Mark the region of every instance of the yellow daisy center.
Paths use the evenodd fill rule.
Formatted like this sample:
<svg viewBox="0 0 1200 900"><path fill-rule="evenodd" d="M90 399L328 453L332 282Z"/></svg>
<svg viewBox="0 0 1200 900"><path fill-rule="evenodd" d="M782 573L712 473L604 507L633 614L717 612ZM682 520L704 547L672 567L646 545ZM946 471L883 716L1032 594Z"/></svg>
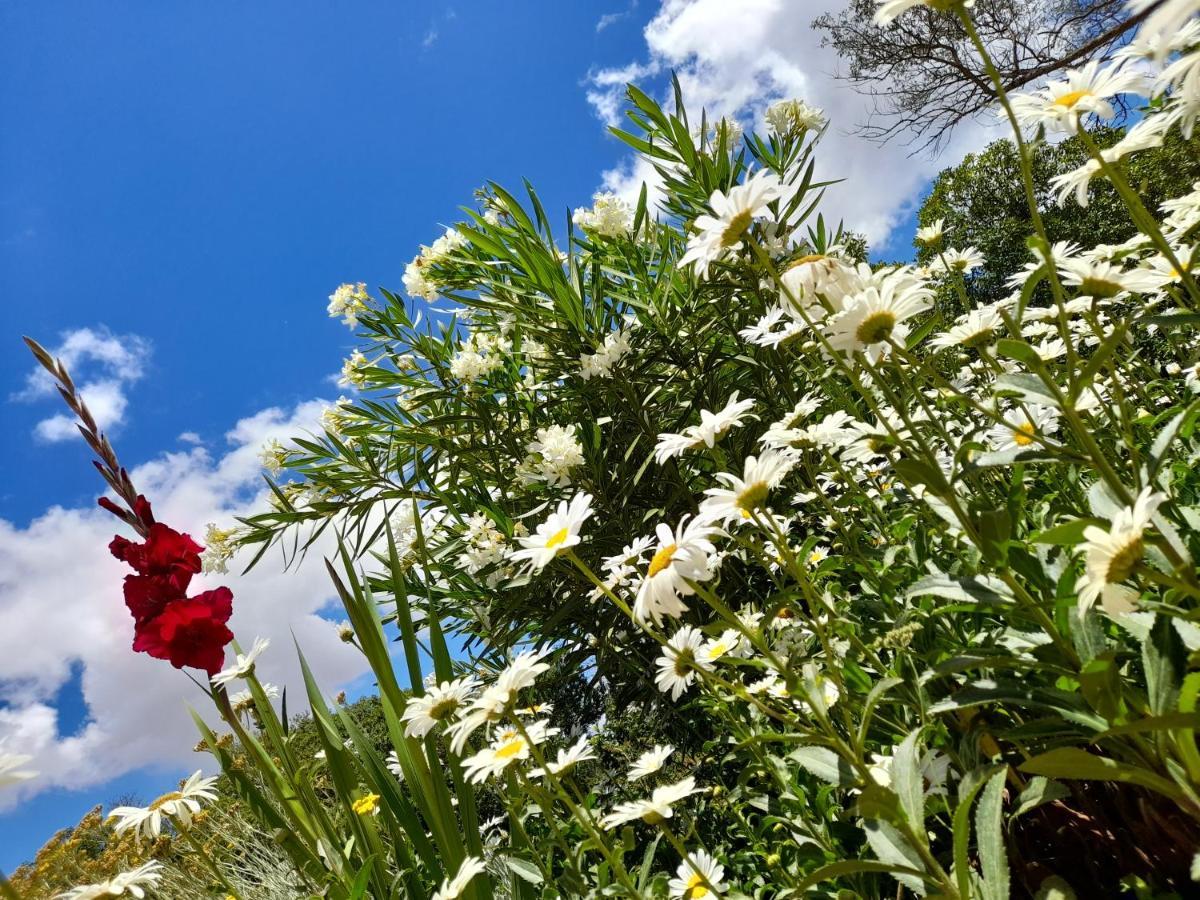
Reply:
<svg viewBox="0 0 1200 900"><path fill-rule="evenodd" d="M882 310L873 313L864 318L856 330L855 336L859 343L866 345L876 343L884 340L890 336L896 324L896 317L894 313L888 310Z"/></svg>
<svg viewBox="0 0 1200 900"><path fill-rule="evenodd" d="M439 721L447 717L457 710L460 701L454 697L447 697L435 703L430 707L428 715L432 719Z"/></svg>
<svg viewBox="0 0 1200 900"><path fill-rule="evenodd" d="M750 512L764 504L769 492L767 484L763 482L756 482L746 485L736 498L736 504L747 518Z"/></svg>
<svg viewBox="0 0 1200 900"><path fill-rule="evenodd" d="M502 759L511 759L519 755L526 747L526 741L518 735L500 746L495 752L496 757Z"/></svg>
<svg viewBox="0 0 1200 900"><path fill-rule="evenodd" d="M1092 91L1085 89L1081 89L1064 94L1054 101L1054 105L1064 107L1071 110L1078 102L1084 98L1092 95Z"/></svg>
<svg viewBox="0 0 1200 900"><path fill-rule="evenodd" d="M1018 446L1023 447L1028 446L1034 442L1036 432L1032 424L1027 424L1013 429L1013 440Z"/></svg>
<svg viewBox="0 0 1200 900"><path fill-rule="evenodd" d="M163 795L156 799L149 808L152 810L156 810L160 808L164 805L170 802L182 799L182 793L175 791Z"/></svg>
<svg viewBox="0 0 1200 900"><path fill-rule="evenodd" d="M563 544L567 539L569 535L569 528L564 527L553 534L546 542L546 548L554 548Z"/></svg>
<svg viewBox="0 0 1200 900"><path fill-rule="evenodd" d="M651 560L647 572L647 577L653 577L670 565L674 554L677 549L677 545L673 543L659 549L654 555Z"/></svg>
<svg viewBox="0 0 1200 900"><path fill-rule="evenodd" d="M1105 577L1107 583L1114 584L1122 582L1128 579L1143 556L1144 548L1143 542L1140 536L1133 539L1111 557Z"/></svg>
<svg viewBox="0 0 1200 900"><path fill-rule="evenodd" d="M683 896L688 900L692 900L708 896L710 892L705 883L703 876L694 872L687 880Z"/></svg>
<svg viewBox="0 0 1200 900"><path fill-rule="evenodd" d="M742 236L752 221L752 213L748 210L740 212L733 216L721 235L720 241L721 247L730 247L739 242Z"/></svg>
<svg viewBox="0 0 1200 900"><path fill-rule="evenodd" d="M1110 298L1122 291L1122 285L1117 282L1095 277L1084 277L1079 287L1079 293L1083 295L1101 298Z"/></svg>
<svg viewBox="0 0 1200 900"><path fill-rule="evenodd" d="M797 259L791 262L787 268L790 269L798 268L799 266L815 262L825 259L825 255L821 254L808 254Z"/></svg>

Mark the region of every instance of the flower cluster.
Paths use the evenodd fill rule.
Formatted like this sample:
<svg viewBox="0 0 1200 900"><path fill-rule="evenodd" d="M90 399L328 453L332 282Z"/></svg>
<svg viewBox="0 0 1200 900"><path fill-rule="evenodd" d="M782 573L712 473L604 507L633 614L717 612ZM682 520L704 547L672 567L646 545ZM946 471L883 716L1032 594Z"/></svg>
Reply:
<svg viewBox="0 0 1200 900"><path fill-rule="evenodd" d="M188 536L152 519L149 502L141 505L142 522L149 523L145 541L139 544L117 535L108 546L113 556L129 565L136 574L126 576L124 583L125 602L134 620L133 649L170 662L175 668L196 667L211 674L220 670L224 661L224 647L234 638L226 624L232 613L232 592L224 586L188 597L187 592L192 576L201 571L201 547Z"/></svg>

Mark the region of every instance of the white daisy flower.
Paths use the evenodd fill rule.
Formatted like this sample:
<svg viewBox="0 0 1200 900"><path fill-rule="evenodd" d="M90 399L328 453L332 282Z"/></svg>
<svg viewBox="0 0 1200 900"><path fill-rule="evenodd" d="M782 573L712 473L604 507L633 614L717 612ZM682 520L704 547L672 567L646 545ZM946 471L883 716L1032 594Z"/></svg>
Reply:
<svg viewBox="0 0 1200 900"><path fill-rule="evenodd" d="M770 490L778 487L794 464L789 457L780 452L768 450L758 457L749 456L745 459L742 477L722 472L715 476L725 487L707 489L705 493L707 497L700 508L700 516L709 521L734 522L740 524L751 519L752 513L765 505Z"/></svg>
<svg viewBox="0 0 1200 900"><path fill-rule="evenodd" d="M944 218L940 218L929 225L918 228L914 236L915 242L923 246L932 248L940 245L943 239L945 230Z"/></svg>
<svg viewBox="0 0 1200 900"><path fill-rule="evenodd" d="M451 681L445 681L430 688L422 695L411 698L407 704L401 718L405 725L405 734L410 737L425 737L437 724L453 717L466 705L479 686L476 678L467 676Z"/></svg>
<svg viewBox="0 0 1200 900"><path fill-rule="evenodd" d="M1196 0L1127 0L1126 6L1130 16L1137 16L1157 6L1140 26L1136 41L1155 41L1163 47L1170 47L1172 36L1185 29L1198 11Z"/></svg>
<svg viewBox="0 0 1200 900"><path fill-rule="evenodd" d="M533 572L539 572L556 556L581 542L579 531L582 525L593 513L591 506L592 495L585 493L575 495L570 501L561 501L556 510L542 523L538 525L535 534L517 539L523 548L511 552L510 557L513 561L528 560Z"/></svg>
<svg viewBox="0 0 1200 900"><path fill-rule="evenodd" d="M455 900L461 896L471 881L486 870L486 865L480 857L468 856L463 861L454 876L445 878L438 889L432 896L431 900Z"/></svg>
<svg viewBox="0 0 1200 900"><path fill-rule="evenodd" d="M56 900L98 900L102 898L123 896L127 894L139 900L146 897L145 886L153 884L161 879L162 865L157 861L149 861L130 871L120 873L107 881L75 887L56 896Z"/></svg>
<svg viewBox="0 0 1200 900"><path fill-rule="evenodd" d="M989 305L972 310L957 319L953 325L946 331L930 339L929 344L933 349L942 349L956 346L971 349L975 349L989 345L995 341L1005 326L999 311L995 306Z"/></svg>
<svg viewBox="0 0 1200 900"><path fill-rule="evenodd" d="M670 745L655 745L653 748L641 754L631 767L627 777L628 781L633 782L661 770L669 756L674 752L674 747Z"/></svg>
<svg viewBox="0 0 1200 900"><path fill-rule="evenodd" d="M253 672L256 660L269 646L270 641L260 637L256 637L249 652L245 654L237 653L234 665L212 676L211 681L213 685L225 685L238 678L246 678Z"/></svg>
<svg viewBox="0 0 1200 900"><path fill-rule="evenodd" d="M654 789L650 798L618 804L601 821L602 827L609 829L634 820L640 819L648 824L656 824L673 817L673 805L690 796L704 790L696 786L694 778L690 776L679 782Z"/></svg>
<svg viewBox="0 0 1200 900"><path fill-rule="evenodd" d="M169 817L185 828L190 825L194 815L200 812L202 800L211 802L218 798L214 787L218 777L202 778L202 772L198 770L190 776L178 790L159 797L148 807L120 806L110 811L107 818L115 818L114 831L118 834L133 830L138 841L143 837L152 840L157 839L162 833L163 817Z"/></svg>
<svg viewBox="0 0 1200 900"><path fill-rule="evenodd" d="M512 763L529 759L531 746L540 744L558 732L557 728L549 727L545 720L528 723L524 729L525 735L514 727L501 729L495 735L491 744L463 761L463 772L472 783L479 783L504 772Z"/></svg>
<svg viewBox="0 0 1200 900"><path fill-rule="evenodd" d="M745 418L755 418L750 414L756 402L752 399L738 400L739 392L735 390L721 410L715 412L701 409L700 414L701 422L697 425L688 426L681 434L659 433L654 458L660 464L673 457L678 456L686 450L704 446L710 448L731 428L741 426Z"/></svg>
<svg viewBox="0 0 1200 900"><path fill-rule="evenodd" d="M975 246L970 246L965 249L948 249L939 255L939 262L947 273L966 275L984 266L985 260L981 252Z"/></svg>
<svg viewBox="0 0 1200 900"><path fill-rule="evenodd" d="M1124 270L1106 261L1069 258L1059 261L1058 268L1063 284L1074 287L1080 295L1105 299L1114 297L1124 292L1149 292L1157 289L1160 283L1158 277L1153 273L1143 269Z"/></svg>
<svg viewBox="0 0 1200 900"><path fill-rule="evenodd" d="M1147 486L1140 492L1132 506L1122 509L1113 519L1108 530L1095 526L1086 527L1084 534L1085 574L1077 581L1078 607L1081 615L1099 601L1111 616L1130 611L1138 595L1137 591L1121 583L1128 580L1144 554L1143 535L1159 505L1167 499L1165 494L1154 492Z"/></svg>
<svg viewBox="0 0 1200 900"><path fill-rule="evenodd" d="M633 609L634 618L640 623L651 621L660 626L664 616L678 618L688 608L679 597L691 595L694 591L687 581L705 581L712 577L711 557L717 552L710 539L716 529L701 519L684 518L674 531L664 523L656 527L657 546L638 589Z"/></svg>
<svg viewBox="0 0 1200 900"><path fill-rule="evenodd" d="M691 685L696 677L697 670L711 671L713 664L702 652L704 640L702 633L692 626L687 625L680 628L665 645L657 661L658 672L655 679L656 685L661 692L670 693L673 701L678 699Z"/></svg>
<svg viewBox="0 0 1200 900"><path fill-rule="evenodd" d="M893 340L902 344L909 330L904 322L931 307L930 292L923 288L897 290L889 281L882 288L870 287L849 301L845 310L827 323L827 336L832 349L844 352L863 352L873 361L886 354L890 348L886 341Z"/></svg>
<svg viewBox="0 0 1200 900"><path fill-rule="evenodd" d="M544 771L541 767L533 769L530 773L530 777L539 778L548 773L555 776L560 774L587 760L593 760L597 758L586 735L579 738L575 744L568 748L558 750L556 759L547 763Z"/></svg>
<svg viewBox="0 0 1200 900"><path fill-rule="evenodd" d="M1145 94L1149 87L1144 74L1120 63L1102 68L1099 61L1091 60L1080 69L1069 70L1064 79L1054 81L1035 91L1013 96L1011 104L1020 122L1028 126L1044 125L1073 134L1078 131L1081 118L1089 114L1101 119L1111 119L1116 114L1110 99L1125 93Z"/></svg>
<svg viewBox="0 0 1200 900"><path fill-rule="evenodd" d="M724 868L715 858L703 850L696 850L689 853L689 858L681 861L676 872L676 877L667 882L672 897L681 900L697 900L708 897L719 897L726 887L722 880L724 875Z"/></svg>
<svg viewBox="0 0 1200 900"><path fill-rule="evenodd" d="M1003 415L1004 422L995 424L988 432L986 440L995 451L1029 448L1042 437L1058 432L1058 415L1055 410L1043 407L1028 407L1006 410Z"/></svg>
<svg viewBox="0 0 1200 900"><path fill-rule="evenodd" d="M679 268L695 264L697 273L702 278L706 278L711 263L742 247L742 237L755 217L771 215L768 204L783 196L784 190L777 175L768 170L761 170L742 184L732 187L727 194L719 190L713 192L709 199L709 205L715 215L702 214L693 222L697 233L689 238L686 252L679 261Z"/></svg>

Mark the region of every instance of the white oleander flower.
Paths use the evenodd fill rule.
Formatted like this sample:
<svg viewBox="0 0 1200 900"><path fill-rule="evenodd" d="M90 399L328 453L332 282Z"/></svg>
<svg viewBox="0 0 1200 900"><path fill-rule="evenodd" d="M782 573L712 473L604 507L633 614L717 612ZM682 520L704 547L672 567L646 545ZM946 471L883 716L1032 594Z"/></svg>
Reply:
<svg viewBox="0 0 1200 900"><path fill-rule="evenodd" d="M659 524L656 529L657 546L639 586L632 611L635 619L640 623L651 621L660 626L664 616L678 618L689 607L679 598L695 593L688 581L701 582L709 580L713 574L712 558L717 551L711 540L716 529L702 519L689 519L685 517L674 530L665 524Z"/></svg>
<svg viewBox="0 0 1200 900"><path fill-rule="evenodd" d="M765 118L767 123L775 133L785 136L797 131L806 130L817 130L824 126L825 120L824 112L819 108L811 106L803 101L792 98L778 101L770 105L765 112Z"/></svg>
<svg viewBox="0 0 1200 900"><path fill-rule="evenodd" d="M569 748L559 749L555 760L547 762L545 769L535 768L530 773L530 777L537 778L543 777L547 773L553 776L559 775L585 761L593 760L597 758L586 735L581 737Z"/></svg>
<svg viewBox="0 0 1200 900"><path fill-rule="evenodd" d="M710 521L732 522L740 524L751 519L753 513L765 505L769 492L780 484L792 468L793 460L782 452L767 450L758 457L749 456L745 459L742 477L722 472L714 476L725 486L705 490L706 499L701 506L700 516Z"/></svg>
<svg viewBox="0 0 1200 900"><path fill-rule="evenodd" d="M601 192L594 195L592 208L579 208L575 210L572 219L574 223L586 231L606 237L613 238L628 234L633 225L634 209L630 204L612 192Z"/></svg>
<svg viewBox="0 0 1200 900"><path fill-rule="evenodd" d="M245 654L237 653L234 665L217 673L210 679L213 685L225 685L238 678L247 678L254 670L254 666L257 659L269 646L270 640L259 637L255 637L251 649Z"/></svg>
<svg viewBox="0 0 1200 900"><path fill-rule="evenodd" d="M514 561L527 560L533 572L539 572L556 556L581 542L579 531L582 525L593 513L591 494L576 494L570 501L561 501L555 511L542 523L538 525L534 534L518 539L522 547L509 554Z"/></svg>
<svg viewBox="0 0 1200 900"><path fill-rule="evenodd" d="M1054 81L1035 91L1013 96L1011 103L1014 112L1021 123L1030 126L1043 125L1073 134L1078 132L1081 118L1089 114L1101 119L1111 119L1116 114L1111 99L1125 93L1146 94L1149 86L1145 75L1132 67L1119 63L1102 67L1099 61L1093 59L1079 69L1068 70L1064 79Z"/></svg>
<svg viewBox="0 0 1200 900"><path fill-rule="evenodd" d="M157 861L149 861L132 870L118 874L111 879L102 882L74 887L65 892L55 895L55 900L97 900L128 895L139 900L146 897L145 886L153 884L161 879L162 865Z"/></svg>
<svg viewBox="0 0 1200 900"><path fill-rule="evenodd" d="M591 354L585 353L580 355L580 376L584 381L593 378L613 378L613 369L630 350L628 329L621 329L607 335L600 349Z"/></svg>
<svg viewBox="0 0 1200 900"><path fill-rule="evenodd" d="M516 727L500 729L495 735L491 744L463 761L463 771L469 781L479 783L501 774L512 764L529 759L531 746L540 744L558 732L558 728L550 728L544 720L526 724L523 735Z"/></svg>
<svg viewBox="0 0 1200 900"><path fill-rule="evenodd" d="M144 837L153 841L161 835L164 816L172 819L182 827L187 828L196 814L200 812L202 800L212 802L218 798L214 787L217 777L202 778L202 772L198 770L190 776L178 790L161 796L147 807L119 806L110 811L107 818L115 818L114 830L118 835L132 830L139 842Z"/></svg>
<svg viewBox="0 0 1200 900"><path fill-rule="evenodd" d="M700 793L703 789L696 786L694 778L689 776L679 782L654 789L650 798L617 804L601 821L602 827L609 829L634 820L640 819L648 824L657 824L673 816L673 806L689 796Z"/></svg>
<svg viewBox="0 0 1200 900"><path fill-rule="evenodd" d="M577 425L552 425L537 430L536 439L527 444L526 451L531 457L527 464L534 469L534 476L552 487L570 485L570 471L584 462L583 449L577 435Z"/></svg>
<svg viewBox="0 0 1200 900"><path fill-rule="evenodd" d="M886 25L911 8L922 5L938 11L945 12L953 11L957 8L971 8L974 4L974 0L877 0L878 5L874 18L875 23L879 25Z"/></svg>
<svg viewBox="0 0 1200 900"><path fill-rule="evenodd" d="M658 668L655 680L656 685L661 692L670 694L673 701L678 699L694 682L698 670L710 671L713 665L702 652L704 640L701 632L692 626L686 625L679 628L664 647L656 663Z"/></svg>
<svg viewBox="0 0 1200 900"><path fill-rule="evenodd" d="M342 387L361 387L365 385L367 378L365 371L371 364L367 357L360 351L356 349L344 361L338 383Z"/></svg>
<svg viewBox="0 0 1200 900"><path fill-rule="evenodd" d="M656 745L651 749L645 752L633 763L627 776L628 781L633 782L660 771L669 757L674 751L674 746L669 745Z"/></svg>
<svg viewBox="0 0 1200 900"><path fill-rule="evenodd" d="M480 685L474 677L467 676L432 686L422 695L409 699L401 718L405 725L405 734L410 737L424 737L438 724L454 717L470 700Z"/></svg>
<svg viewBox="0 0 1200 900"><path fill-rule="evenodd" d="M288 450L276 439L272 438L265 443L259 452L259 459L264 470L274 477L279 475L290 454Z"/></svg>
<svg viewBox="0 0 1200 900"><path fill-rule="evenodd" d="M1088 526L1083 533L1085 574L1077 581L1078 607L1081 614L1091 608L1098 600L1111 616L1131 611L1139 593L1125 584L1144 556L1144 533L1158 507L1167 499L1165 494L1154 492L1148 486L1140 492L1132 506L1122 509L1112 520L1107 530L1097 526Z"/></svg>
<svg viewBox="0 0 1200 900"><path fill-rule="evenodd" d="M714 215L702 214L693 223L697 233L689 237L687 249L678 264L680 268L695 264L698 276L706 279L711 263L724 257L742 247L742 238L755 217L771 215L767 204L783 197L784 189L777 175L768 170L761 170L742 184L734 186L726 193L719 190L713 192L708 201Z"/></svg>
<svg viewBox="0 0 1200 900"><path fill-rule="evenodd" d="M457 900L463 893L474 878L486 871L486 865L480 857L468 856L463 861L454 876L445 878L438 889L432 896L431 900Z"/></svg>
<svg viewBox="0 0 1200 900"><path fill-rule="evenodd" d="M367 304L371 299L367 291L365 283L360 282L356 284L344 283L337 288L329 297L329 303L327 309L329 316L334 318L341 317L349 328L357 328L358 320L358 315L368 309Z"/></svg>
<svg viewBox="0 0 1200 900"><path fill-rule="evenodd" d="M710 448L731 428L741 426L745 418L755 418L751 414L755 401L751 399L738 400L739 392L735 391L727 401L723 409L716 412L701 409L700 414L701 422L697 425L688 426L681 434L659 433L654 457L660 465L671 458L679 455L686 450L704 446Z"/></svg>
<svg viewBox="0 0 1200 900"><path fill-rule="evenodd" d="M222 529L213 523L206 525L205 548L201 555L202 571L206 574L228 574L228 561L235 555L237 548L234 541L238 533L236 528Z"/></svg>
<svg viewBox="0 0 1200 900"><path fill-rule="evenodd" d="M717 860L705 851L703 849L691 851L688 858L681 861L676 871L676 876L667 883L672 897L678 900L700 900L707 897L719 897L726 887L723 882L724 868Z"/></svg>

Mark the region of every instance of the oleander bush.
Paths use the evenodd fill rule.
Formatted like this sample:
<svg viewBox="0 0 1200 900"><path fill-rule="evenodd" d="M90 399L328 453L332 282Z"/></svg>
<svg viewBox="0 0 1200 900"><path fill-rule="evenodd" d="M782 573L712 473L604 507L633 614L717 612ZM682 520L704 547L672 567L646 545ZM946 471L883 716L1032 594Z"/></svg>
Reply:
<svg viewBox="0 0 1200 900"><path fill-rule="evenodd" d="M761 135L687 111L678 87L669 109L630 86L629 128L615 133L652 163L659 183L633 204L606 193L558 224L529 185L513 193L496 184L406 267L402 292L342 284L329 301L359 342L343 369L348 396L326 411L322 431L263 449L274 492L270 510L208 533L206 550L154 520L54 360L39 356L62 383L118 499L105 503L146 541L114 540L113 552L132 566L135 649L208 672L221 725L197 723L224 773L222 789L289 862L301 896L450 898L651 897L1194 897L1200 847L1200 598L1199 288L1195 273L1200 184L1153 205L1130 179L1143 153L1189 144L1200 106L1200 28L1191 2L1155 6L1121 59L1010 98L997 79L1029 227L1024 260L997 282L983 253L928 216L918 234L923 265L868 265L861 239L817 213L825 185L813 175L826 118L798 100L771 106ZM302 557L323 536L337 538L328 572L348 615L341 633L363 653L377 680L382 727L371 733L305 672L317 745L300 741L253 672L260 642L225 669L229 591L185 596L191 572ZM1085 246L1049 227L1098 192L1124 211L1119 241ZM156 809L125 807L115 828L138 832L160 815L183 836L216 787L198 782ZM1066 132L1078 164L1048 178L1034 166ZM1099 132L1118 94L1145 108L1127 132ZM927 2L974 34L968 3ZM258 895L215 868L212 889L237 897ZM888 0L879 16L893 19L918 0ZM977 284L1004 284L1003 296L981 304Z"/></svg>

